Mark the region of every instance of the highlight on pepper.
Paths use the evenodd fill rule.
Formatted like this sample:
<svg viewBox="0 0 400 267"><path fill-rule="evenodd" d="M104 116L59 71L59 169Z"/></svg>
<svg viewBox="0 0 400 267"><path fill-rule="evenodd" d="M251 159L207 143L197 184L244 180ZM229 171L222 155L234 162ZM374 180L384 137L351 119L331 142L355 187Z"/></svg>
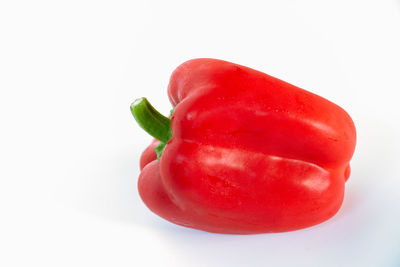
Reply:
<svg viewBox="0 0 400 267"><path fill-rule="evenodd" d="M142 154L140 161L141 172L139 176L138 188L141 199L151 211L170 222L183 226L215 233L240 234L250 234L291 231L312 226L327 220L337 213L343 201L345 183L350 175L350 162L356 146L356 130L351 117L339 106L319 96L261 72L237 64L215 59L202 58L190 60L182 64L172 74L168 87L168 95L173 109L169 117L162 115L144 98L137 99L131 106L131 111L138 124L155 139Z"/></svg>

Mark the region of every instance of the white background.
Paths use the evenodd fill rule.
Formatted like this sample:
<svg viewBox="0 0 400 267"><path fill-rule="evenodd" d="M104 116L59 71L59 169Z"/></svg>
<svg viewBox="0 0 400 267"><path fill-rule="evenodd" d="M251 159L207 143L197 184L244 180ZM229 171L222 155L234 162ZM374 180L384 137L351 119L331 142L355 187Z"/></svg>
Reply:
<svg viewBox="0 0 400 267"><path fill-rule="evenodd" d="M0 266L356 266L374 266L393 267L400 266L400 165L399 154L400 120L400 0L350 1L123 1L3 1L0 7ZM231 61L257 69L323 96L345 108L355 121L358 133L357 149L352 162L352 174L346 186L346 195L342 208L333 219L314 227L289 233L242 236L211 234L173 225L152 214L141 201L136 188L139 156L151 139L136 124L129 111L129 104L137 97L145 96L165 115L170 109L166 89L171 71L184 61L195 57L212 57Z"/></svg>

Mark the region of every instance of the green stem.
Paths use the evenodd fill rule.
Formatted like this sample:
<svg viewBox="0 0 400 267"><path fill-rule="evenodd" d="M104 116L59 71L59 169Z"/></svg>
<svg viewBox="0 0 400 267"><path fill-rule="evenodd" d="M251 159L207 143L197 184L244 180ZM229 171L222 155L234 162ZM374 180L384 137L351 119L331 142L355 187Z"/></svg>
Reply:
<svg viewBox="0 0 400 267"><path fill-rule="evenodd" d="M130 108L133 115L139 126L145 130L149 134L160 141L160 145L156 151L159 159L163 150L167 142L172 138L171 120L161 114L150 104L146 98L143 97L136 100L131 104Z"/></svg>

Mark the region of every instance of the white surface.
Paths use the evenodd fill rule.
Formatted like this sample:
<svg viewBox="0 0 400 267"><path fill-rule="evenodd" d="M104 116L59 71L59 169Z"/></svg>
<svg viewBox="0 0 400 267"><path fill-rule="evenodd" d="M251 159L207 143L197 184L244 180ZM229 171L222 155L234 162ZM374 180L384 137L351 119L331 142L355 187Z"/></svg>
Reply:
<svg viewBox="0 0 400 267"><path fill-rule="evenodd" d="M0 1L0 116L2 129L0 133L0 266L354 266L400 266L400 229L399 126L400 54L400 1L137 1ZM136 187L139 155L151 140L135 123L129 111L129 104L137 97L146 96L161 111L167 114L170 108L166 93L169 76L175 67L184 61L195 57L213 57L228 60L260 70L330 99L345 108L354 119L358 132L358 143L342 209L333 219L312 228L288 233L242 236L210 234L173 225L152 214L139 199Z"/></svg>

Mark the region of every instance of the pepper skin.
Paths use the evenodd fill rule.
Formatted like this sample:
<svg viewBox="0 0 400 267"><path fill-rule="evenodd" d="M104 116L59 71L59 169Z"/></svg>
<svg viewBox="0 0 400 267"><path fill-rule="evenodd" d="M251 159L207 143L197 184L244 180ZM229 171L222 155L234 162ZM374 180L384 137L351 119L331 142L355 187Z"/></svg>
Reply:
<svg viewBox="0 0 400 267"><path fill-rule="evenodd" d="M140 196L150 210L172 223L209 232L236 234L248 234L291 231L315 225L332 217L340 209L344 194L344 185L350 174L349 162L355 149L356 135L354 123L348 114L337 105L321 97L263 73L243 66L215 59L193 59L182 64L172 74L168 88L169 100L175 108L171 120L172 137L165 138L166 145L158 160L154 149L160 141L155 140L142 155L140 164L141 168L138 184ZM132 114L138 106L139 101L131 105ZM140 125L140 115L134 114Z"/></svg>

